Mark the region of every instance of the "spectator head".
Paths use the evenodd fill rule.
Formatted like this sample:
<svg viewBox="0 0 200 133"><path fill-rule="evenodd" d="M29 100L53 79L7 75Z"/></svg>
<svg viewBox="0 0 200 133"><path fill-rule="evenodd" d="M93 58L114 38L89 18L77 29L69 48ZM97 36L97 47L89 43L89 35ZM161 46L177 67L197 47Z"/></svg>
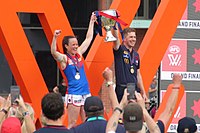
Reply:
<svg viewBox="0 0 200 133"><path fill-rule="evenodd" d="M95 96L91 96L91 97L86 98L84 106L84 109L87 117L98 116L103 115L104 113L104 107L102 101L99 97Z"/></svg>
<svg viewBox="0 0 200 133"><path fill-rule="evenodd" d="M1 133L21 133L21 124L19 119L15 117L9 117L5 119L2 124L1 129Z"/></svg>
<svg viewBox="0 0 200 133"><path fill-rule="evenodd" d="M41 106L42 106L42 110L43 114L47 119L54 120L54 121L59 119L64 113L64 104L61 94L57 93L49 93L45 95L42 99Z"/></svg>
<svg viewBox="0 0 200 133"><path fill-rule="evenodd" d="M127 131L134 131L132 132L140 131L142 129L143 125L143 111L140 105L136 103L129 103L124 109L123 118L124 126Z"/></svg>
<svg viewBox="0 0 200 133"><path fill-rule="evenodd" d="M178 125L177 132L180 133L194 133L198 130L197 129L196 123L194 119L189 117L185 117L183 118L178 121Z"/></svg>
<svg viewBox="0 0 200 133"><path fill-rule="evenodd" d="M150 104L151 104L149 99L148 98L145 102L145 107L148 111L150 108Z"/></svg>

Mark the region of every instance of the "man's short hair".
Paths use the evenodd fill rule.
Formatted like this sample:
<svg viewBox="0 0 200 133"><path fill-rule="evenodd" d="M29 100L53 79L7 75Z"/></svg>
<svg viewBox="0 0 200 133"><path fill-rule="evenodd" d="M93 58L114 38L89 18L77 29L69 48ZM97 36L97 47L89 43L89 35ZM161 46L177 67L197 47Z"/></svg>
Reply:
<svg viewBox="0 0 200 133"><path fill-rule="evenodd" d="M185 117L183 118L178 121L178 125L177 132L180 133L192 133L196 132L197 128L196 123L194 119L189 117Z"/></svg>
<svg viewBox="0 0 200 133"><path fill-rule="evenodd" d="M104 111L103 112L104 108L103 103L101 99L99 97L95 96L91 96L91 97L86 98L84 106L84 109L86 113L87 118L88 117L93 116L97 116L102 115Z"/></svg>
<svg viewBox="0 0 200 133"><path fill-rule="evenodd" d="M125 36L129 33L131 32L135 32L136 34L136 29L128 27L129 28L125 28L123 31L124 36Z"/></svg>
<svg viewBox="0 0 200 133"><path fill-rule="evenodd" d="M45 117L51 120L56 120L60 118L61 118L61 117L64 113L64 104L61 94L57 93L52 93L54 92L50 93L49 93L45 95L42 99L41 106L42 104L42 111Z"/></svg>
<svg viewBox="0 0 200 133"><path fill-rule="evenodd" d="M135 103L129 103L124 109L123 118L124 126L127 131L140 131L142 129L143 125L143 112L142 108L139 104Z"/></svg>

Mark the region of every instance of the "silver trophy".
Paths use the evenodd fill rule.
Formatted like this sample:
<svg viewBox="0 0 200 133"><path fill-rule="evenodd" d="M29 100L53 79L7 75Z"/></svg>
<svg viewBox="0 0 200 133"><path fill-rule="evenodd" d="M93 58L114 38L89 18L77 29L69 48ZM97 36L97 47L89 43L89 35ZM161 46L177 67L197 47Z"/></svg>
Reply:
<svg viewBox="0 0 200 133"><path fill-rule="evenodd" d="M112 35L111 29L113 28L114 25L115 27L116 21L114 19L108 18L104 16L101 16L101 24L102 22L101 26L105 29L106 33L105 42L110 42L118 40ZM116 10L103 10L102 12L111 16L116 17L117 17L117 15Z"/></svg>

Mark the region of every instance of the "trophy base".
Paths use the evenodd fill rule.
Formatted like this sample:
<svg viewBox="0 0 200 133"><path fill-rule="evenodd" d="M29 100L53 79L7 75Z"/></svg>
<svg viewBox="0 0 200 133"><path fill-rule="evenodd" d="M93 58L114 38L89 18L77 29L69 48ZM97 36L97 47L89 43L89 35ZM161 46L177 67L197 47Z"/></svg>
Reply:
<svg viewBox="0 0 200 133"><path fill-rule="evenodd" d="M110 37L111 36L107 37L103 40L106 42L112 42L118 40L114 37L112 36Z"/></svg>
<svg viewBox="0 0 200 133"><path fill-rule="evenodd" d="M106 42L112 42L117 40L112 34L110 30L109 29L106 33L106 36L104 40Z"/></svg>

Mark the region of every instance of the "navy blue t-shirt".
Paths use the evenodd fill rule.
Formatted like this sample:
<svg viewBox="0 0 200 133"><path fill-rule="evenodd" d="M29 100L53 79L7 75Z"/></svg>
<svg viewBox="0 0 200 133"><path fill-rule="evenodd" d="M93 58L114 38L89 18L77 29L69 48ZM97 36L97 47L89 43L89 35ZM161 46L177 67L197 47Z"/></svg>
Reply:
<svg viewBox="0 0 200 133"><path fill-rule="evenodd" d="M136 51L132 50L131 54L130 52L124 45L120 45L119 49L117 50L115 50L113 49L115 65L116 83L116 85L126 85L128 83L137 83L137 71L140 67L140 60L139 55ZM131 65L133 65L134 71L134 73L130 73Z"/></svg>
<svg viewBox="0 0 200 133"><path fill-rule="evenodd" d="M70 130L68 129L64 126L48 126L41 128L35 131L34 133L70 133Z"/></svg>
<svg viewBox="0 0 200 133"><path fill-rule="evenodd" d="M106 129L107 121L105 120L96 120L92 121L87 121L82 124L77 126L77 127L72 128L69 130L73 133L105 133ZM125 130L125 129L122 125L118 125L116 132L117 133L126 133Z"/></svg>
<svg viewBox="0 0 200 133"><path fill-rule="evenodd" d="M135 83L137 86L137 70L140 69L140 59L139 54L135 51L133 49L131 53L124 45L120 45L119 49L118 50L114 50L113 48L114 57L115 67L116 85L116 92L119 103L120 102L122 97L123 97L124 90L126 87L127 83ZM139 93L140 90L136 85L136 89ZM131 66L133 66L134 71L131 71Z"/></svg>

